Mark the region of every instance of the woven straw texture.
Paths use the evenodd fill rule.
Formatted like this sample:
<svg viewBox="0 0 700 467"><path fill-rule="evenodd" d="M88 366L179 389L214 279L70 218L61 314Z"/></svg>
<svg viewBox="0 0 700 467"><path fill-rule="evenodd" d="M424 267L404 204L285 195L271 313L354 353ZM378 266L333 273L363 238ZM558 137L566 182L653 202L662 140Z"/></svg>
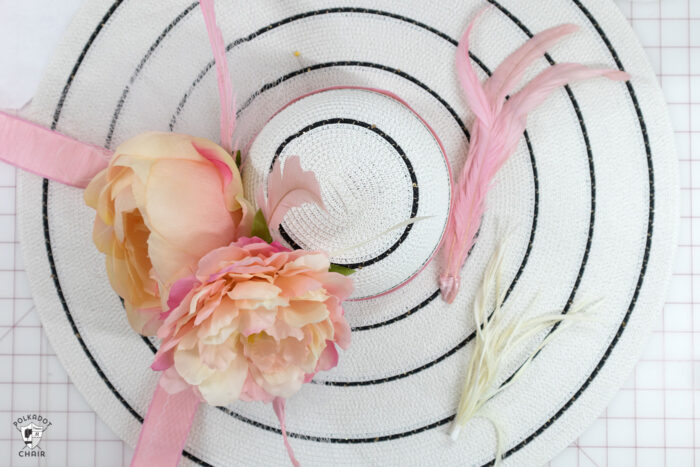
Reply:
<svg viewBox="0 0 700 467"><path fill-rule="evenodd" d="M304 168L315 172L321 183L325 211L312 204L291 212L286 219L280 238L308 250L322 249L331 253L332 262L355 268L353 299L368 298L396 289L422 270L437 251L447 224L450 202L450 174L445 156L431 130L408 108L392 97L362 89L333 89L308 96L285 108L266 125L251 146L243 172L247 197L255 200L255 193L264 185L273 161L291 154L301 156ZM419 219L412 225L402 225L411 218Z"/></svg>
<svg viewBox="0 0 700 467"><path fill-rule="evenodd" d="M494 0L473 34L473 52L483 77L532 33L563 22L577 23L582 30L551 50L550 59L625 68L633 77L630 85L596 80L559 90L529 118L527 136L494 181L480 235L464 269L462 291L450 307L436 295L440 256L421 271L441 239L449 194L447 166L434 138L406 107L381 95L359 90L330 91L305 98L275 115L289 101L322 88L351 85L386 89L400 96L434 129L454 173L462 169L472 117L460 93L454 70L455 41L484 1L395 1L383 0L270 2L218 2L217 6L240 110L236 136L241 147L250 147L250 167L244 175L251 188L260 185L280 143L309 124L326 119L351 118L375 125L401 146L415 170L419 193L418 214L432 217L415 225L395 251L358 272L358 301L347 303L346 314L354 330L352 348L342 354L338 368L323 374L288 401L287 427L298 458L306 465L352 464L481 465L494 459L495 431L481 418L468 424L459 443L446 436L471 346L473 322L467 310L501 229L514 231L504 268L513 313L520 313L539 291L536 313L565 309L572 300L601 298L603 311L596 320L569 328L542 351L520 380L486 406L503 426L509 465L536 465L548 460L572 441L599 414L631 370L664 299L675 242L678 197L672 133L655 77L624 18L608 0ZM164 5L148 2L99 0L89 4L76 17L25 117L89 142L111 147L144 130L171 130L217 139L218 95L204 24L196 3L177 0ZM133 333L104 273L103 258L90 243L93 212L82 204L82 192L22 174L19 207L25 263L43 326L72 379L107 425L133 445L158 377L149 368L154 346ZM409 217L413 200L404 160L376 133L355 125L334 123L293 139L280 155L299 154L305 168L318 169L328 213L306 207L293 211L283 225L292 240L305 246L340 250ZM284 465L288 463L272 408L262 404L241 403L225 408L201 408L186 447L185 463L223 465ZM378 256L402 237L401 229L337 256L339 263L359 263ZM537 341L513 354L501 379L506 380ZM550 65L543 58L528 76ZM414 277L396 292L380 294Z"/></svg>

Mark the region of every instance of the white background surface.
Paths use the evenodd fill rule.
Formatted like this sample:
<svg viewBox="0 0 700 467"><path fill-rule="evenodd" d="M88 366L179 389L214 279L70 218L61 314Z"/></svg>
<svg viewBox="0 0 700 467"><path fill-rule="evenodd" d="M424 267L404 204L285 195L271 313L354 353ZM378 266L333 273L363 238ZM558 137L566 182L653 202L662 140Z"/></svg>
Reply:
<svg viewBox="0 0 700 467"><path fill-rule="evenodd" d="M682 192L681 228L674 276L662 318L658 323L642 360L616 398L591 428L552 462L554 466L604 466L647 465L692 466L700 464L700 339L696 347L695 338L700 332L700 271L700 215L700 123L700 0L622 1L618 4L634 27L658 75L667 98L676 134ZM0 465L101 466L128 465L132 451L98 419L69 380L47 341L35 311L24 271L15 225L15 169L0 164ZM42 71L70 18L82 0L0 0L0 109L19 108L31 98L40 79ZM43 413L53 424L40 443L46 452L45 461L20 459L16 454L23 444L11 420L28 412Z"/></svg>

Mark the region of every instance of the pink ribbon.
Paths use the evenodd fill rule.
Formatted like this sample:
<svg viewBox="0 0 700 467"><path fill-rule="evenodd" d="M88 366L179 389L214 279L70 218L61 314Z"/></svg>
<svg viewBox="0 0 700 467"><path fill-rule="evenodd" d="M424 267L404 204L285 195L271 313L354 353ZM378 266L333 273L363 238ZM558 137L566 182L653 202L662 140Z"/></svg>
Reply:
<svg viewBox="0 0 700 467"><path fill-rule="evenodd" d="M196 412L200 404L200 397L190 388L174 394L169 394L159 382L144 420L137 446L131 463L132 467L167 467L177 466L179 461Z"/></svg>
<svg viewBox="0 0 700 467"><path fill-rule="evenodd" d="M278 418L280 425L282 433L284 444L287 450L288 456L294 467L301 467L298 461L295 457L293 450L288 440L288 435L287 437L285 418L286 420L285 405L285 399L280 397L275 397L272 402L274 411Z"/></svg>
<svg viewBox="0 0 700 467"><path fill-rule="evenodd" d="M107 167L112 152L104 148L84 143L57 132L48 129L14 116L0 112L0 160L19 168L49 179L68 185L80 188L85 188L92 178L99 172Z"/></svg>

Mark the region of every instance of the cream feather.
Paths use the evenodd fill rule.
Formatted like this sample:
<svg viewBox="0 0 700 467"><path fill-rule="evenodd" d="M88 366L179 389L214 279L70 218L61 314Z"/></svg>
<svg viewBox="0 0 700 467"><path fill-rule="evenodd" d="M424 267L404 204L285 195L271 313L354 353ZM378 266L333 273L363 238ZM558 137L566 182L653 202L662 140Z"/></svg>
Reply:
<svg viewBox="0 0 700 467"><path fill-rule="evenodd" d="M509 320L506 316L506 308L515 308L517 304L504 305L507 288L502 285L502 266L506 251L507 239L498 245L485 270L481 286L478 290L470 311L473 315L476 332L473 349L464 379L461 399L449 434L453 440L457 440L463 427L474 417L482 417L490 420L497 432L496 463L500 461L503 451L501 430L495 416L484 410L484 405L495 396L513 384L527 369L535 355L572 323L591 319L592 314L588 311L595 302L577 302L565 313L548 313L532 316L531 310L536 306L537 295L518 313L509 313L515 316ZM514 352L518 351L535 337L556 324L560 324L534 347L525 361L506 383L500 384L505 364L512 358ZM495 294L495 299L489 300L491 294Z"/></svg>

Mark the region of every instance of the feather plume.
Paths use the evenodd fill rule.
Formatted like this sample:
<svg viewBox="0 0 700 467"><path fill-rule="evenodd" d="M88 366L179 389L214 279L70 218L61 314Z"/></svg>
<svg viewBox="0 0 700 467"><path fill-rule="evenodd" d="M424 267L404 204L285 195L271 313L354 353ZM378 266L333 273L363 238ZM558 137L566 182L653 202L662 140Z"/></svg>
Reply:
<svg viewBox="0 0 700 467"><path fill-rule="evenodd" d="M545 100L554 89L570 82L602 76L619 81L628 80L628 74L619 70L589 68L579 64L565 63L555 65L542 72L521 90L506 100L506 96L517 86L527 68L551 46L565 36L576 30L576 26L566 24L546 30L536 35L505 59L488 80L482 86L469 59L469 35L474 25L473 19L459 42L456 59L457 73L467 102L476 118L471 129L471 139L465 165L455 186L450 220L443 248L447 265L439 279L443 299L450 303L454 300L459 288L461 268L474 242L485 208L485 199L494 176L515 150L525 128L527 114Z"/></svg>
<svg viewBox="0 0 700 467"><path fill-rule="evenodd" d="M593 315L588 310L595 302L577 302L565 313L547 313L528 318L528 310L534 307L535 299L530 302L524 310L512 313L514 318L506 319L504 305L506 289L502 287L501 271L506 248L507 239L496 248L484 273L481 286L478 290L472 306L472 310L476 332L473 350L471 354L463 384L462 394L450 434L452 440L457 440L462 429L470 419L476 416L488 419L493 425L496 431L497 442L496 451L496 464L500 461L503 451L503 437L495 417L482 407L485 403L515 382L525 371L536 354L564 329L570 324L592 319ZM511 357L512 352L517 351L534 337L557 323L561 324L537 345L512 377L500 386L497 379L502 375L504 363ZM495 294L495 303L491 309L489 297Z"/></svg>
<svg viewBox="0 0 700 467"><path fill-rule="evenodd" d="M226 49L220 28L216 25L214 0L200 0L200 6L203 14L210 43L215 60L216 71L220 103L220 138L222 147L230 153L233 153L232 142L236 124L236 102L226 57Z"/></svg>
<svg viewBox="0 0 700 467"><path fill-rule="evenodd" d="M270 231L278 228L288 210L306 203L315 203L324 209L324 205L321 195L320 186L313 171L304 171L301 166L300 158L296 156L288 156L286 160L283 172L281 158L276 160L267 181L267 200L261 187L256 196L256 201L264 216Z"/></svg>

